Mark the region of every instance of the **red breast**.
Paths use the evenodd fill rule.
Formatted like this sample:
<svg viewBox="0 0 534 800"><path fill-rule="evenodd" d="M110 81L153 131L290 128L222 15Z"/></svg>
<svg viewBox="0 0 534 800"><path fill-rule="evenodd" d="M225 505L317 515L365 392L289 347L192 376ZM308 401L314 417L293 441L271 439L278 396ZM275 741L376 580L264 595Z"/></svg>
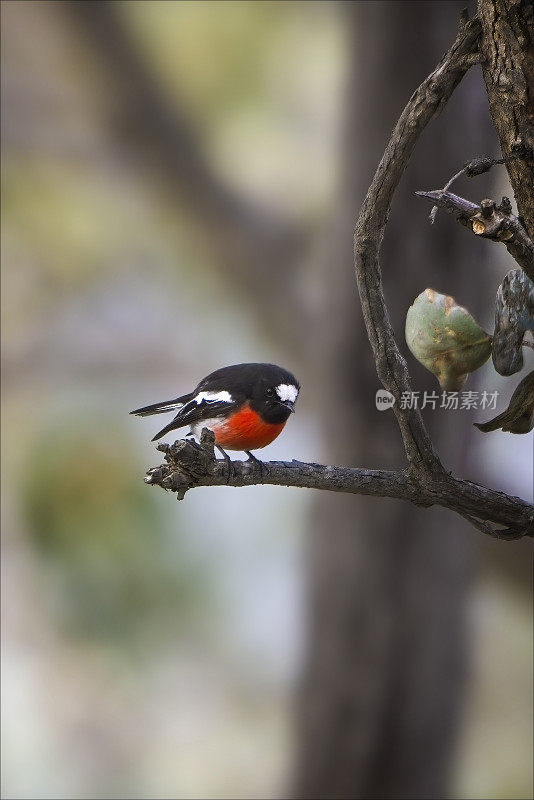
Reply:
<svg viewBox="0 0 534 800"><path fill-rule="evenodd" d="M223 448L230 450L252 450L264 447L271 443L280 433L285 426L285 422L274 424L265 422L259 414L251 408L247 401L238 411L226 418L221 420L217 425L210 426L215 434L215 442Z"/></svg>

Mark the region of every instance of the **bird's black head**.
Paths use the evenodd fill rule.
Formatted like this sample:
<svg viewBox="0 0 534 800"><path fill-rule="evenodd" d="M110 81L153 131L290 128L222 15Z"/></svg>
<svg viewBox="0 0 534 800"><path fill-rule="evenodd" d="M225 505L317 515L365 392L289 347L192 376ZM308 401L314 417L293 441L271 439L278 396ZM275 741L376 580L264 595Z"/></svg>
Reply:
<svg viewBox="0 0 534 800"><path fill-rule="evenodd" d="M274 365L259 365L252 386L252 395L250 403L252 409L259 412L264 420L272 424L278 424L286 421L295 408L295 404L300 390L299 382L291 373L284 369Z"/></svg>

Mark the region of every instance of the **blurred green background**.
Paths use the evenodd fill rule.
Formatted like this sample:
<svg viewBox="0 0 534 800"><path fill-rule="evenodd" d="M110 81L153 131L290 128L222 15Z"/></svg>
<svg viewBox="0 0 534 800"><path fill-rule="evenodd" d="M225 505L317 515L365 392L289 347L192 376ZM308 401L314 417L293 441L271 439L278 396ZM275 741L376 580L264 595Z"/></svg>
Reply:
<svg viewBox="0 0 534 800"><path fill-rule="evenodd" d="M259 309L249 301L246 275L236 284L217 260L219 230L200 225L190 193L166 178L154 143L128 114L118 113L116 77L86 27L90 23L69 3L11 2L2 4L2 213L3 409L2 764L4 797L285 797L295 753L292 694L301 668L305 636L304 549L312 493L268 487L194 490L183 503L141 482L146 469L161 460L149 441L155 430L150 420L128 418L129 409L181 393L217 366L246 360L279 362L305 377L297 415L265 457L320 461L327 450L312 397L317 388L286 333L288 320L265 324L279 313L272 304ZM190 124L211 176L251 208L264 208L310 235L333 205L342 176L338 158L351 49L343 4L316 2L187 2L119 2L112 10L166 103ZM474 542L474 575L466 609L472 665L454 760L453 793L456 797L526 798L532 796L532 594L523 556L516 558L504 543L488 549L481 536L467 529ZM532 438L495 434L479 443L474 457L490 462L493 482L527 497L531 490ZM301 289L302 305L313 310L320 287L312 269ZM400 110L384 105L391 126ZM465 236L451 227L446 235Z"/></svg>

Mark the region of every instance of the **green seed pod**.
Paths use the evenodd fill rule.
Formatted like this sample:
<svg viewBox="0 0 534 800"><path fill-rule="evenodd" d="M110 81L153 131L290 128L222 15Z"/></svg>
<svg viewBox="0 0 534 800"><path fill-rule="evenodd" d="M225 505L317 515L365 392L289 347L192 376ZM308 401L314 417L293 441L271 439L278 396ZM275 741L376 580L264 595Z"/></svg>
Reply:
<svg viewBox="0 0 534 800"><path fill-rule="evenodd" d="M441 294L433 289L428 288L417 297L407 312L405 334L407 344L415 358L429 370L436 375L442 388L448 391L458 391L464 383L468 374L482 366L491 354L491 338L476 322L466 309L456 303L453 297Z"/></svg>

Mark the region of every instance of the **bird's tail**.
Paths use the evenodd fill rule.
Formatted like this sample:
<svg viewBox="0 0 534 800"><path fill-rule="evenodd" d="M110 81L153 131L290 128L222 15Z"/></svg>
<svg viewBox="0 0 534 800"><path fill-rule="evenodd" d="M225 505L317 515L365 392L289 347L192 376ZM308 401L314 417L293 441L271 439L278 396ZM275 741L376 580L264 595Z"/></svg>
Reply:
<svg viewBox="0 0 534 800"><path fill-rule="evenodd" d="M141 416L146 416L177 411L187 402L191 399L192 395L191 394L187 394L172 400L164 401L157 403L131 411L130 414Z"/></svg>

